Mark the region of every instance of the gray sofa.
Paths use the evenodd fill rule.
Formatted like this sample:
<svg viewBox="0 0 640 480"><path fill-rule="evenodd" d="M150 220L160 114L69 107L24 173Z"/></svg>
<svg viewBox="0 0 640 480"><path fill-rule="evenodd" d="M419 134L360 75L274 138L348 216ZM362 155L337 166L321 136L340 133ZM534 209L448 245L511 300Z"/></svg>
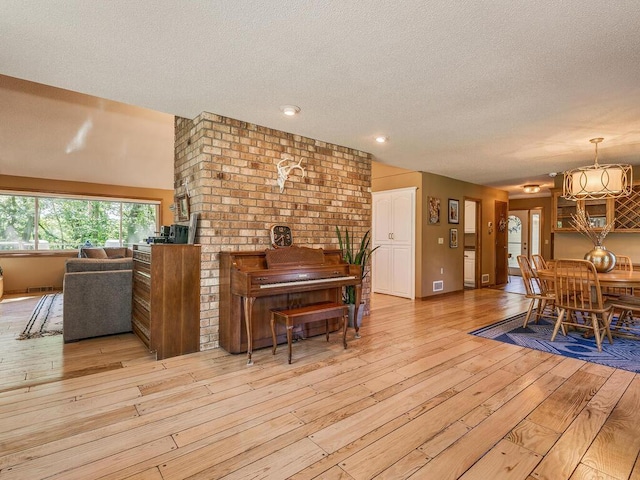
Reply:
<svg viewBox="0 0 640 480"><path fill-rule="evenodd" d="M63 335L65 343L98 336L128 332L132 331L131 320L132 298L132 260L129 249L117 248L94 249L90 252L99 258L71 258L66 261L63 285ZM95 250L104 250L96 254Z"/></svg>

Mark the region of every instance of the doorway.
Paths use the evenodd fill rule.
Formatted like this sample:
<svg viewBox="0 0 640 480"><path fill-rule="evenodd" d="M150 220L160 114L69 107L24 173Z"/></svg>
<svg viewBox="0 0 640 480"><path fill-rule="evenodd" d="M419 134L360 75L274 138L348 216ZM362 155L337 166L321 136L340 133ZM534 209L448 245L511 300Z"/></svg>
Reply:
<svg viewBox="0 0 640 480"><path fill-rule="evenodd" d="M464 205L464 289L474 289L479 287L480 261L481 257L480 250L480 238L479 234L481 222L480 216L481 210L481 205L480 200L464 198Z"/></svg>
<svg viewBox="0 0 640 480"><path fill-rule="evenodd" d="M541 254L542 234L542 210L539 208L528 210L515 210L509 211L508 224L508 259L509 275L520 275L520 270L517 261L517 255L523 255L530 259L532 255Z"/></svg>

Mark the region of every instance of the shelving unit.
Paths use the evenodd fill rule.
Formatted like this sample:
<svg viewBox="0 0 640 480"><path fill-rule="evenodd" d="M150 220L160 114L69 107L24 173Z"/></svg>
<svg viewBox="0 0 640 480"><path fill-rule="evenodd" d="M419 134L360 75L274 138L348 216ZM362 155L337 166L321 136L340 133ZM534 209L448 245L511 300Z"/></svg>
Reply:
<svg viewBox="0 0 640 480"><path fill-rule="evenodd" d="M613 232L640 232L640 185L635 185L633 189L633 194L627 197L612 199L573 201L562 198L562 190L553 190L552 195L553 200L552 209L552 229L556 232L568 232L575 231L571 223L571 216L577 212L577 205L582 205L596 227L602 227L614 220Z"/></svg>
<svg viewBox="0 0 640 480"><path fill-rule="evenodd" d="M633 193L628 197L615 200L615 219L614 230L619 231L625 231L640 232L640 184L633 187Z"/></svg>

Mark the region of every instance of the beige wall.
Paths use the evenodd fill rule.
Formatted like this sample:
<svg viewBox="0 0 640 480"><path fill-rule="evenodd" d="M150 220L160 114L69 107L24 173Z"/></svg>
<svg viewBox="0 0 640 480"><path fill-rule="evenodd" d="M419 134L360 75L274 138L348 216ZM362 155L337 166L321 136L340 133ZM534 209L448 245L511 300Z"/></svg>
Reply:
<svg viewBox="0 0 640 480"><path fill-rule="evenodd" d="M585 237L579 233L563 232L556 232L554 235L554 258L583 258L586 252L593 248L593 244ZM614 232L607 235L604 242L604 246L609 250L615 254L627 255L632 258L632 263L640 266L640 233L616 233Z"/></svg>
<svg viewBox="0 0 640 480"><path fill-rule="evenodd" d="M488 221L495 223L495 200L508 201L508 192L424 172L414 172L373 162L372 167L372 192L417 186L416 203L416 296L422 298L464 289L464 250L463 246L464 226L464 199L477 200L481 202L481 227L479 235L479 241L481 274L489 274L489 283L479 286L487 286L495 283L495 268L494 233L489 233L487 226ZM426 221L427 204L429 196L439 198L441 202L441 218L439 224L431 225ZM448 224L447 205L450 198L460 200L460 224ZM458 228L459 248L449 248L449 228ZM444 281L444 292L433 292L433 281ZM437 242L442 239L442 244Z"/></svg>
<svg viewBox="0 0 640 480"><path fill-rule="evenodd" d="M201 214L196 241L202 245L201 318L201 349L218 347L219 305L219 267L218 252L223 251L263 251L270 247L269 229L272 224L286 224L292 228L294 244L307 247L333 249L338 247L335 227L347 228L358 241L371 226L371 158L367 153L209 113L203 113L194 120L176 118L176 194L182 194L187 183L191 194L191 211ZM300 158L307 174L303 179L298 171L293 171L282 194L277 183L277 164L285 153L295 157L296 163ZM363 299L368 299L370 276L363 284Z"/></svg>
<svg viewBox="0 0 640 480"><path fill-rule="evenodd" d="M422 221L423 238L422 297L425 297L464 289L464 250L461 240L464 234L464 198L480 201L480 230L478 234L480 257L480 275L485 274L489 275L489 282L478 286L483 287L495 284L495 216L495 201L508 202L508 195L505 191L461 181L429 173L423 173L423 196L422 200L425 205L429 196L441 199L441 224L429 225L423 214ZM448 224L447 207L449 198L460 200L460 224ZM458 228L459 248L449 248L449 228ZM444 281L444 292L433 293L433 281ZM491 232L488 228L488 222L492 222L494 226ZM439 238L443 238L443 244L438 243ZM445 272L440 275L441 267ZM422 211L427 211L425 206Z"/></svg>
<svg viewBox="0 0 640 480"><path fill-rule="evenodd" d="M27 191L60 194L69 194L127 198L160 201L161 224L168 224L173 223L173 212L169 209L174 200L172 190L141 188L80 182L65 181L37 178L0 175L0 191ZM6 252L0 254L0 263L4 271L4 292L9 293L24 293L31 287L51 287L61 290L64 272L64 263L68 257L78 255L74 253L44 253L18 254Z"/></svg>

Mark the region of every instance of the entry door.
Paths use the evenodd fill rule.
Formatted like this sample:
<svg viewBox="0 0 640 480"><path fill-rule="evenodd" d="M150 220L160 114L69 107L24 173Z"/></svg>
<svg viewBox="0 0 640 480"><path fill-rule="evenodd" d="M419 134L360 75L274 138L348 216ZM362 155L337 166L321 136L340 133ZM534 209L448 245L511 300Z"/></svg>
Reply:
<svg viewBox="0 0 640 480"><path fill-rule="evenodd" d="M513 210L509 212L508 229L509 275L521 275L517 261L517 255L525 255L530 259L533 254L541 254L542 236L542 210L539 208L528 210Z"/></svg>
<svg viewBox="0 0 640 480"><path fill-rule="evenodd" d="M520 275L520 271L517 259L517 255L523 255L530 258L529 243L529 210L513 210L509 212L508 223L508 259L509 275Z"/></svg>

